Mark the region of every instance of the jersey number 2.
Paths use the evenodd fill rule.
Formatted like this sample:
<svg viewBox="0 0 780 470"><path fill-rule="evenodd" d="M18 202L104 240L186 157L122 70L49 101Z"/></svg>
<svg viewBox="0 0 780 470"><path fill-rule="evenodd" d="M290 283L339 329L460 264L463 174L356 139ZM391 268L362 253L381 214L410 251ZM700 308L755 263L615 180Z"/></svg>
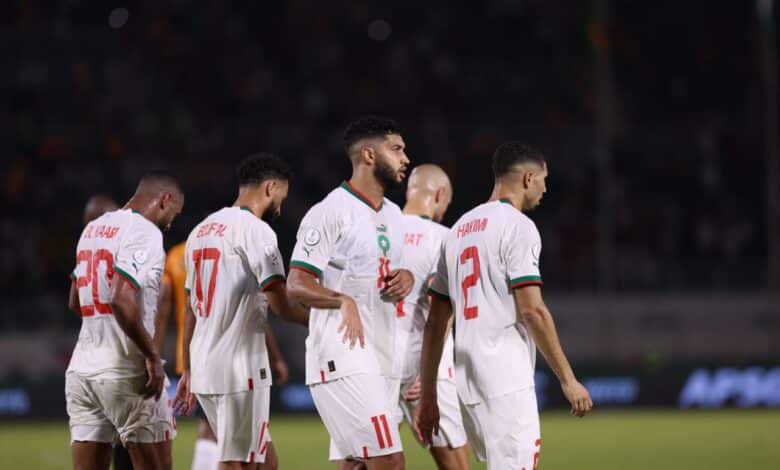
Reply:
<svg viewBox="0 0 780 470"><path fill-rule="evenodd" d="M204 248L202 249L197 249L193 251L193 262L195 266L195 278L196 282L195 291L198 302L198 315L209 317L211 311L212 305L218 271L218 262L221 254L218 248ZM207 297L205 311L205 313L202 308L203 302L202 272L201 268L203 260L208 260L213 261L211 273L208 285Z"/></svg>
<svg viewBox="0 0 780 470"><path fill-rule="evenodd" d="M81 313L82 317L94 316L96 310L100 314L112 314L111 306L107 303L102 303L99 298L98 277L98 268L101 261L105 263L106 269L107 284L110 286L114 275L113 260L113 256L111 252L105 249L93 250L82 250L77 253L77 264L84 262L86 263L85 275L77 277L76 284L79 289L91 285L92 297L92 305L81 304Z"/></svg>
<svg viewBox="0 0 780 470"><path fill-rule="evenodd" d="M465 264L470 260L472 260L472 272L464 278L461 284L464 297L464 318L467 320L475 318L478 316L478 306L469 306L468 299L468 289L476 285L480 278L480 265L479 254L476 246L469 246L462 251L459 258L460 264Z"/></svg>

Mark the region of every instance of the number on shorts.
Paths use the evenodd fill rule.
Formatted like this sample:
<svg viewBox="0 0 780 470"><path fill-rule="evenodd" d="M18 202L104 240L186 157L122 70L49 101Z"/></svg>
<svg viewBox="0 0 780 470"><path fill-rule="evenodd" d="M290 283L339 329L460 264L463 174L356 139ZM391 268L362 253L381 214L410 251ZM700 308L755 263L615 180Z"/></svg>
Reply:
<svg viewBox="0 0 780 470"><path fill-rule="evenodd" d="M197 249L193 251L193 260L195 267L195 278L196 282L195 291L199 306L202 306L204 301L202 282L202 272L201 268L204 260L208 260L213 261L208 287L205 312L199 307L197 314L208 317L210 315L213 302L213 299L218 271L218 262L221 254L218 248L204 248L202 249Z"/></svg>
<svg viewBox="0 0 780 470"><path fill-rule="evenodd" d="M371 416L371 420L375 430L377 437L377 441L380 449L383 449L387 447L392 447L393 445L392 437L390 433L390 429L385 414L372 417ZM381 423L381 429L380 426L380 421Z"/></svg>
<svg viewBox="0 0 780 470"><path fill-rule="evenodd" d="M113 260L113 256L111 252L105 249L99 249L95 251L89 250L82 250L77 253L77 264L86 263L86 268L83 276L79 276L76 280L76 284L79 289L91 285L92 299L92 304L81 304L80 308L82 317L94 316L96 310L100 314L113 314L109 303L104 303L100 301L98 271L101 261L106 265L105 271L107 280L107 285L110 285L114 275Z"/></svg>
<svg viewBox="0 0 780 470"><path fill-rule="evenodd" d="M468 289L476 285L480 278L480 265L479 254L476 246L469 246L463 250L459 258L461 264L466 264L468 260L472 260L472 272L464 278L461 284L464 297L464 318L467 320L472 319L477 317L479 312L477 305L471 306L468 305Z"/></svg>

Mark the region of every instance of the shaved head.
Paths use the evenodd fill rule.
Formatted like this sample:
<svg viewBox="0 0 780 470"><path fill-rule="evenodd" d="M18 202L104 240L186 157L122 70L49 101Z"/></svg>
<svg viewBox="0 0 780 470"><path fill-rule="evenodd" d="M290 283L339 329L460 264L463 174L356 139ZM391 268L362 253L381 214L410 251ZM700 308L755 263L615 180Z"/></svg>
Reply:
<svg viewBox="0 0 780 470"><path fill-rule="evenodd" d="M183 193L175 177L167 173L159 171L146 174L140 181L136 190L136 194L143 194L149 196L155 196L161 193L168 193L175 196L183 198Z"/></svg>
<svg viewBox="0 0 780 470"><path fill-rule="evenodd" d="M432 164L423 164L414 168L411 173L408 182L408 190L421 191L429 191L433 192L440 188L445 188L450 194L452 191L451 183L447 174L438 165Z"/></svg>
<svg viewBox="0 0 780 470"><path fill-rule="evenodd" d="M416 211L423 207L428 207L431 211L432 219L438 222L442 220L451 201L453 192L451 183L449 178L442 168L434 164L423 164L414 168L409 177L406 195L407 202L407 206Z"/></svg>
<svg viewBox="0 0 780 470"><path fill-rule="evenodd" d="M85 225L105 213L119 208L118 204L111 198L105 195L100 194L98 195L94 195L88 199L84 209L83 218L83 222Z"/></svg>
<svg viewBox="0 0 780 470"><path fill-rule="evenodd" d="M176 216L181 212L184 202L184 195L175 177L168 173L158 171L146 174L140 181L135 193L128 203L128 207L138 210L148 219L154 223L163 231L168 230Z"/></svg>

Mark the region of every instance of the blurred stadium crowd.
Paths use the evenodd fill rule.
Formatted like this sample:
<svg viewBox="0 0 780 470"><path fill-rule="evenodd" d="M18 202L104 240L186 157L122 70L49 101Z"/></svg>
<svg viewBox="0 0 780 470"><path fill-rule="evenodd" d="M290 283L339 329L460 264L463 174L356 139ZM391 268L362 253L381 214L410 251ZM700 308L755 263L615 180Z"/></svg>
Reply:
<svg viewBox="0 0 780 470"><path fill-rule="evenodd" d="M280 2L137 2L127 10L74 0L56 6L34 0L15 3L16 13L1 18L2 29L0 134L3 142L0 238L2 329L77 328L78 320L66 313L66 292L85 200L93 193L107 193L123 204L143 171L157 166L175 171L185 185L187 202L165 244L180 242L205 213L233 201L234 162L250 153L268 149L293 162L297 174L277 228L283 255L289 256L298 222L310 205L348 176L348 163L341 149L341 132L346 121L366 112L390 115L403 126L412 162L437 162L451 174L456 192L447 222L490 194L489 155L505 139L525 140L547 151L551 172L547 202L533 215L545 241L542 260L547 290L588 292L596 289L596 195L607 191L614 202L615 290L622 292L666 290L753 290L765 285L764 183L759 120L760 94L754 19L751 2L613 2L611 15L620 19L605 27L594 20L588 3L546 0L467 2L398 2L375 8L299 0ZM596 184L593 146L596 99L593 49L610 45L614 92L610 113L614 179L606 184Z"/></svg>

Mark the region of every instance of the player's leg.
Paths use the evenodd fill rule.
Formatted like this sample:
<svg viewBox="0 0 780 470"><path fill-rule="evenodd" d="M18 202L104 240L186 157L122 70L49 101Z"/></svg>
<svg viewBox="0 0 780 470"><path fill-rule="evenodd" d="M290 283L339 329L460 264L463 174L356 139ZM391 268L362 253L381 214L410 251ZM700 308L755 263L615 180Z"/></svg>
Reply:
<svg viewBox="0 0 780 470"><path fill-rule="evenodd" d="M438 379L437 384L437 398L440 416L439 426L440 430L438 435L434 437L430 451L439 469L444 470L469 470L469 449L458 397L455 382L449 379Z"/></svg>
<svg viewBox="0 0 780 470"><path fill-rule="evenodd" d="M173 409L167 394L168 383L166 379L166 389L160 398L144 398L141 393L146 380L145 376L125 379L103 380L94 386L106 415L116 429L129 454L134 468L143 469L170 469L172 465L172 450L171 441L176 437L176 426Z"/></svg>
<svg viewBox="0 0 780 470"><path fill-rule="evenodd" d="M269 440L267 444L265 455L265 462L258 465L258 470L278 470L279 465L278 460L278 456L275 450L273 443Z"/></svg>
<svg viewBox="0 0 780 470"><path fill-rule="evenodd" d="M111 455L111 445L117 438L117 432L101 408L100 402L93 389L93 383L88 380L73 373L68 373L66 377L65 395L71 438L71 451L73 468L80 470L106 470L110 467Z"/></svg>
<svg viewBox="0 0 780 470"><path fill-rule="evenodd" d="M198 399L216 436L219 453L219 469L248 469L261 468L258 464L265 464L269 448L273 449L268 428L268 421L270 398L270 387L259 387L247 391L216 395L198 395ZM277 460L275 450L272 459ZM277 466L277 462L268 462Z"/></svg>
<svg viewBox="0 0 780 470"><path fill-rule="evenodd" d="M172 450L171 441L166 441L153 443L133 442L128 442L125 444L130 455L134 468L157 470L170 470L172 467Z"/></svg>
<svg viewBox="0 0 780 470"><path fill-rule="evenodd" d="M393 417L395 412L389 405L387 397L387 385L384 378L376 374L358 374L310 386L316 408L331 437L330 461L337 461L340 468L354 469L348 460L362 460L368 469L403 469L402 445L397 424Z"/></svg>
<svg viewBox="0 0 780 470"><path fill-rule="evenodd" d="M108 470L111 462L112 447L110 443L83 441L85 442L75 441L71 444L72 464L74 470Z"/></svg>
<svg viewBox="0 0 780 470"><path fill-rule="evenodd" d="M216 437L200 405L197 412L200 419L198 421L198 432L197 439L195 443L193 458L191 466L191 470L213 470L217 468L219 464L219 449Z"/></svg>
<svg viewBox="0 0 780 470"><path fill-rule="evenodd" d="M537 468L540 454L540 427L535 392L532 388L490 399L485 402L486 439L488 470L495 470L509 468L525 468L529 470Z"/></svg>
<svg viewBox="0 0 780 470"><path fill-rule="evenodd" d="M129 453L125 447L121 443L117 443L114 447L113 452L113 470L133 470L132 462Z"/></svg>

